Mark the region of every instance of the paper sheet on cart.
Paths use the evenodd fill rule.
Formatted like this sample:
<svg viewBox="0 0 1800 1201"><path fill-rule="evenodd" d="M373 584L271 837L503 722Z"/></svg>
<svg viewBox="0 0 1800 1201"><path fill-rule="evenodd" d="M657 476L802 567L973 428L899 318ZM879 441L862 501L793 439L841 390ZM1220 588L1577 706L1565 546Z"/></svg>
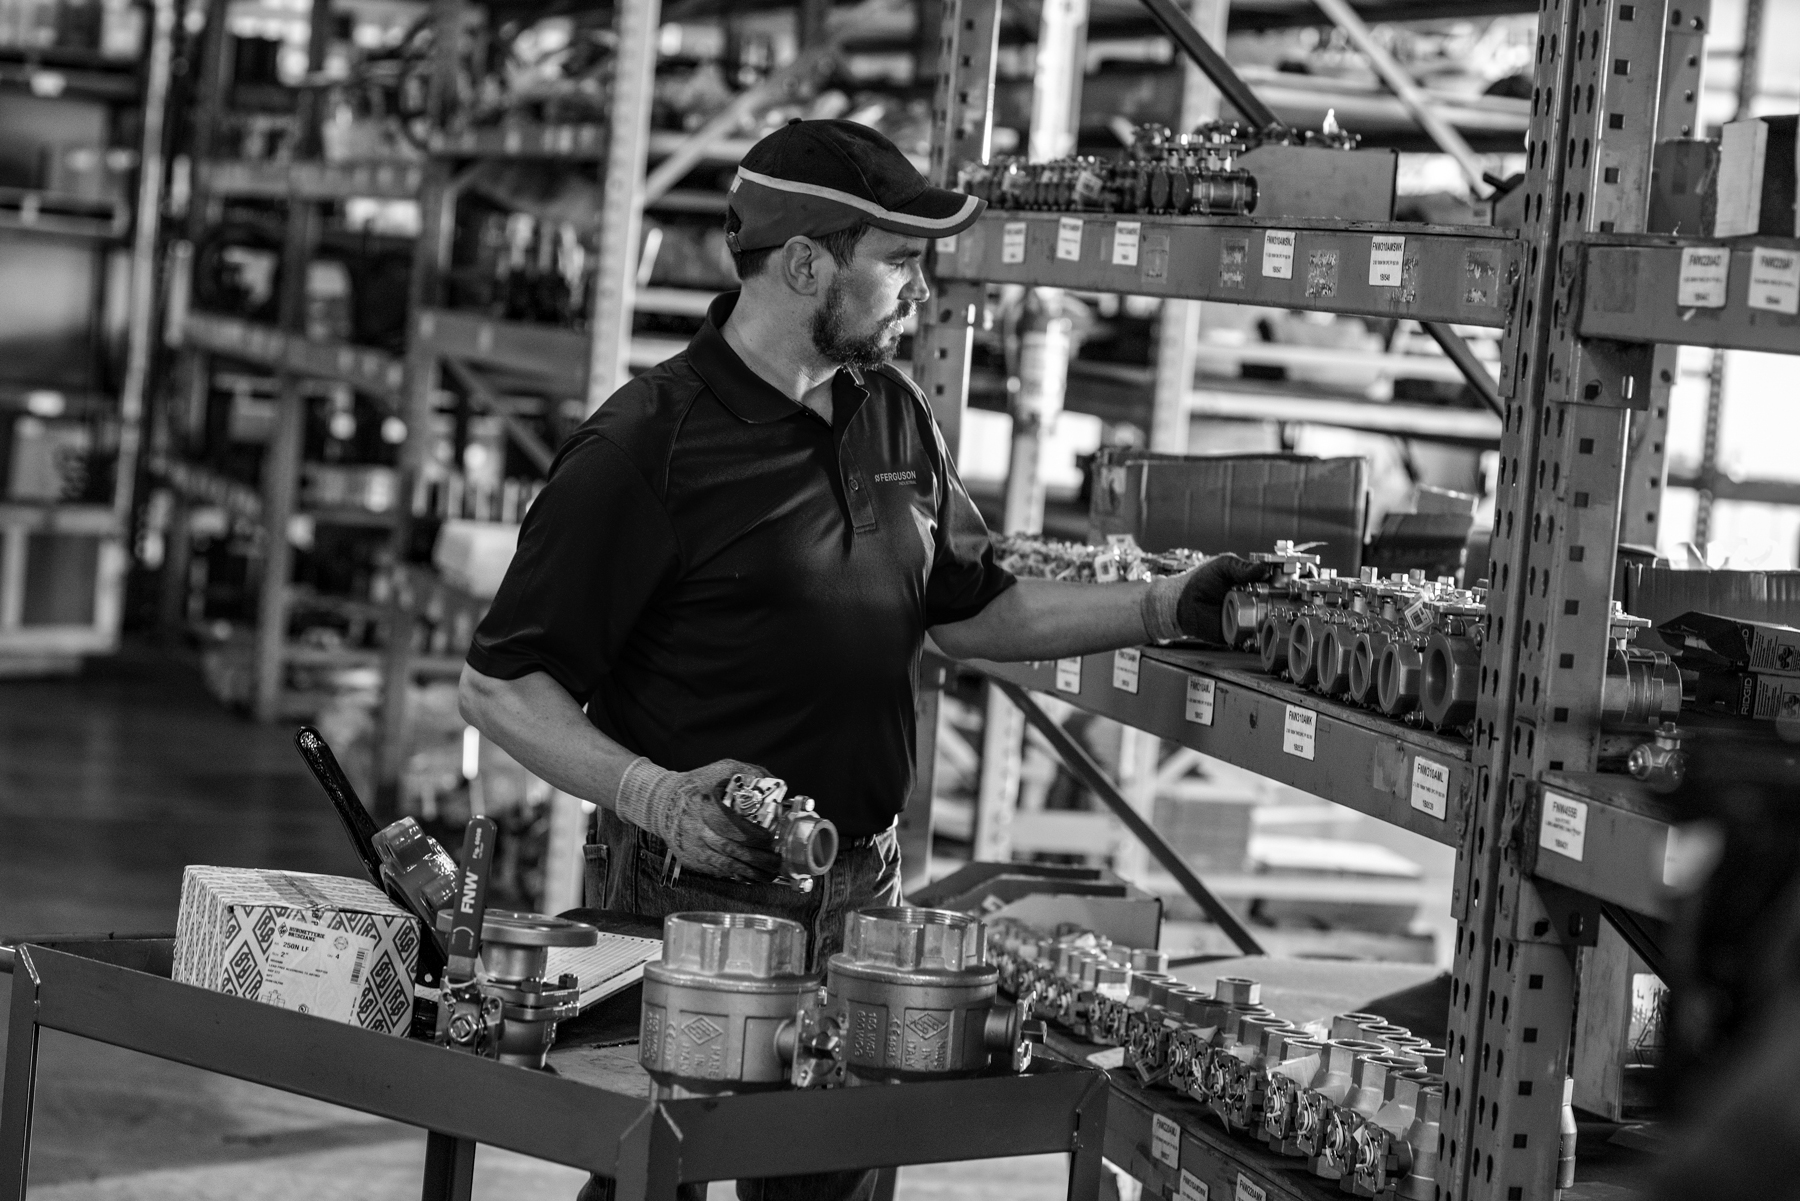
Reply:
<svg viewBox="0 0 1800 1201"><path fill-rule="evenodd" d="M548 952L547 977L554 979L564 974L573 974L579 979L579 1006L583 1010L640 980L646 964L660 956L663 941L602 932L596 946L581 948L551 948Z"/></svg>
<svg viewBox="0 0 1800 1201"><path fill-rule="evenodd" d="M376 946L375 940L349 931L331 929L326 926L291 918L279 921L257 1000L280 1007L339 1021L350 1021Z"/></svg>

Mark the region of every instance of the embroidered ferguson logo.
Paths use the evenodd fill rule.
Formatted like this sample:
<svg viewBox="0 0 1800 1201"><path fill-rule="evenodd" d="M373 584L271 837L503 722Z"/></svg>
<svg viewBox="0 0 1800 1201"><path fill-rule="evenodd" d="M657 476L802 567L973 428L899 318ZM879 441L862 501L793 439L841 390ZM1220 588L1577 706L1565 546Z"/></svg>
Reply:
<svg viewBox="0 0 1800 1201"><path fill-rule="evenodd" d="M898 471L877 473L873 478L877 483L915 483L917 479L917 472L913 470Z"/></svg>

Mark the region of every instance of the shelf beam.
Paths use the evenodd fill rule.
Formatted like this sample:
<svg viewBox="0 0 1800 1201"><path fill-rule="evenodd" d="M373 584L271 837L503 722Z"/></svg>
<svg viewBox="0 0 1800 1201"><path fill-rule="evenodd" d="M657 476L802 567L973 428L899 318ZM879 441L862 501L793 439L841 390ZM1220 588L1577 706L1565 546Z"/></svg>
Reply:
<svg viewBox="0 0 1800 1201"><path fill-rule="evenodd" d="M1793 296L1791 290L1755 286L1752 279L1771 273L1755 268L1758 252L1785 262L1787 272L1800 254L1800 238L1697 239L1645 235L1633 238L1594 236L1581 251L1586 286L1579 292L1579 333L1584 337L1643 344L1663 343L1800 355L1800 315L1770 307L1753 307L1752 300L1771 305ZM1683 263L1694 252L1723 252L1727 257L1722 276L1713 270L1723 304L1681 304Z"/></svg>

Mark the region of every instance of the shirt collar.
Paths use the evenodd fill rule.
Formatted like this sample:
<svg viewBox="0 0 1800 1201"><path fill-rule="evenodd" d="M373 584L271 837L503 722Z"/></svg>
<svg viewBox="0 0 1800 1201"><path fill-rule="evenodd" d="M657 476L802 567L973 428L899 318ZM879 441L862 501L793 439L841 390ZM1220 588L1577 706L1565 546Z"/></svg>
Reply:
<svg viewBox="0 0 1800 1201"><path fill-rule="evenodd" d="M771 423L807 410L779 391L748 366L725 339L722 330L742 293L738 289L719 294L710 304L704 324L690 342L688 350L689 361L720 402L739 419L752 424ZM859 404L867 393L859 372L841 369L834 381L834 396ZM847 383L854 389L847 397L843 389Z"/></svg>

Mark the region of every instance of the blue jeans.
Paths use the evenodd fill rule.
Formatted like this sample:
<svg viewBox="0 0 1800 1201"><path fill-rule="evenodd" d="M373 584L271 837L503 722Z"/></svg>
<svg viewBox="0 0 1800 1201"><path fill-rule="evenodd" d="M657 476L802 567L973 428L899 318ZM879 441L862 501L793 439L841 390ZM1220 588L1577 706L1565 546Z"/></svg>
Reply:
<svg viewBox="0 0 1800 1201"><path fill-rule="evenodd" d="M894 828L869 838L843 841L833 866L807 893L779 884L754 884L682 872L673 879L664 842L602 809L596 812L595 836L588 850L589 906L654 918L690 911L750 912L791 919L808 930L811 970L822 971L830 956L843 947L846 915L864 908L901 903L900 853ZM876 1181L873 1169L737 1181L739 1201L868 1201ZM595 1176L576 1201L613 1201L612 1180ZM680 1201L703 1201L705 1186L680 1185Z"/></svg>

